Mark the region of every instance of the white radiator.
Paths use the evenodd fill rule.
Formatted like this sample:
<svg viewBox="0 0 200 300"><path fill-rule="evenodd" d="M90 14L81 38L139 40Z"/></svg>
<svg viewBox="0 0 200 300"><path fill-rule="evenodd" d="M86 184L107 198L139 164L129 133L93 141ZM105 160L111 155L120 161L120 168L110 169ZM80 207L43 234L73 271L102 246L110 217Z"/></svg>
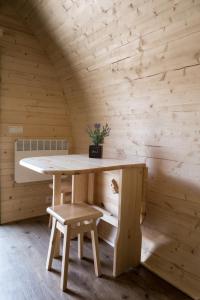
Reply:
<svg viewBox="0 0 200 300"><path fill-rule="evenodd" d="M24 158L31 157L39 156L60 155L64 155L68 154L68 145L66 139L43 139L45 140L39 139L20 139L15 141L15 178L14 178L16 183L23 183L37 181L51 180L53 176L39 174L20 165L19 166L19 161Z"/></svg>

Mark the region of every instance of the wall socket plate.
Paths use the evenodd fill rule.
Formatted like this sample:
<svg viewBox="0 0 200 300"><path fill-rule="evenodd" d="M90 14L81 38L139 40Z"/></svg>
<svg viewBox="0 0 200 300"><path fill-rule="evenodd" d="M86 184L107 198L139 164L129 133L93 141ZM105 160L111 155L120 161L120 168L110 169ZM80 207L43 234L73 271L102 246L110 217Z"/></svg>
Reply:
<svg viewBox="0 0 200 300"><path fill-rule="evenodd" d="M15 135L18 134L16 135L23 134L23 126L8 126L8 133L11 134Z"/></svg>

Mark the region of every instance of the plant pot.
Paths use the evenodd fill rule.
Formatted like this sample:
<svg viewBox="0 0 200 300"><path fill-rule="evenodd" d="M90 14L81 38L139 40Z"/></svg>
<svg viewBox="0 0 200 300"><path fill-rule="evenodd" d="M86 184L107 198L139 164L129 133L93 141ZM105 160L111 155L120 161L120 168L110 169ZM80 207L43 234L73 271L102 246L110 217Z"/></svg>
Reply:
<svg viewBox="0 0 200 300"><path fill-rule="evenodd" d="M101 145L96 146L98 145L90 145L89 148L89 157L92 158L102 158L103 150L103 146Z"/></svg>

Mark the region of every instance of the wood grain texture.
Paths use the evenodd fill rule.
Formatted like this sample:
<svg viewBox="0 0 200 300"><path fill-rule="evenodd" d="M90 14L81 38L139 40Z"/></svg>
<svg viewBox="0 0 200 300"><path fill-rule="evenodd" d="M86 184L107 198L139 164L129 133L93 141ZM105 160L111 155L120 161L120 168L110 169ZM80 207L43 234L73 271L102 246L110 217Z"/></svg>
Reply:
<svg viewBox="0 0 200 300"><path fill-rule="evenodd" d="M19 0L14 2L18 11L30 26L43 45L53 63L62 83L68 102L73 123L72 128L75 149L77 153L87 152L89 141L84 129L88 123L108 121L112 129L110 137L105 140L104 153L112 157L129 158L138 155L145 158L149 169L146 214L143 233L143 261L146 266L196 299L200 299L200 245L199 223L200 213L200 190L199 186L200 174L199 158L200 92L199 84L200 76L200 53L199 49L200 35L200 4L198 0L171 1L167 0L142 1L118 0L97 1L75 0L41 1L37 0ZM97 178L101 184L107 186L109 198L100 199L103 193L98 191L99 201L115 210L117 200L112 198L106 173L103 179ZM2 92L5 97L9 97L18 91L26 96L28 92L13 84L13 91L9 94L5 86ZM23 62L21 69L27 61L19 50L18 60ZM3 180L6 185L10 184L9 175L5 173ZM27 131L35 132L37 128L28 123ZM37 51L37 59L41 62L41 54ZM7 58L5 63L12 64L11 59ZM6 127L2 123L2 131L6 133ZM11 20L9 26L13 26ZM41 89L37 93L42 94Z"/></svg>
<svg viewBox="0 0 200 300"><path fill-rule="evenodd" d="M52 193L48 186L48 183L42 183L16 184L14 181L14 141L18 138L67 138L71 143L71 133L69 125L68 111L62 88L58 81L51 63L39 42L30 29L24 23L12 6L9 6L7 1L0 1L0 27L2 33L0 37L0 52L1 94L0 109L1 113L0 118L0 161L1 211L1 223L3 223L44 214L48 204L46 200ZM9 126L23 126L23 134L13 134L9 132Z"/></svg>

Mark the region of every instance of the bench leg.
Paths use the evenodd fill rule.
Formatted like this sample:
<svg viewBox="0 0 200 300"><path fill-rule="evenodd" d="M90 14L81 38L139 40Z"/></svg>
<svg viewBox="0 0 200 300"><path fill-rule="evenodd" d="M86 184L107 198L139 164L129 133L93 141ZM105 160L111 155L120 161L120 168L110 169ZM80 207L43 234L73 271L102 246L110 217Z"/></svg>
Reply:
<svg viewBox="0 0 200 300"><path fill-rule="evenodd" d="M53 218L52 228L51 232L49 245L47 258L46 265L46 269L49 270L51 269L52 263L54 252L56 241L57 230L56 227L56 220L57 219Z"/></svg>
<svg viewBox="0 0 200 300"><path fill-rule="evenodd" d="M62 262L61 277L61 288L63 292L67 287L68 270L69 258L70 241L71 229L71 225L65 225L64 227L64 231L63 248Z"/></svg>
<svg viewBox="0 0 200 300"><path fill-rule="evenodd" d="M94 264L95 273L98 278L101 274L101 269L99 257L99 251L98 236L96 224L96 221L93 221L92 230L91 229L92 246L93 250Z"/></svg>

